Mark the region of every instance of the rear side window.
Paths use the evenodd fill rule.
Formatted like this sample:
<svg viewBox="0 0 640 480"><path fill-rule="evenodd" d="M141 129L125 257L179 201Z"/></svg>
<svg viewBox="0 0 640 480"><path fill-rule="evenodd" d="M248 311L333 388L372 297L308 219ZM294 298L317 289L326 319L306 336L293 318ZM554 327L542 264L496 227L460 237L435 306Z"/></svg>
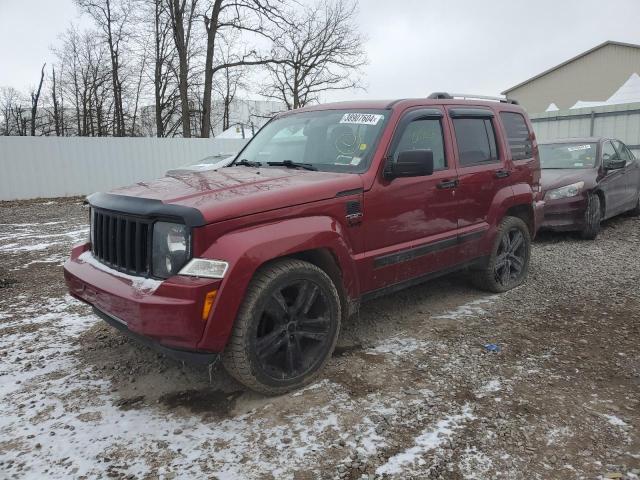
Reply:
<svg viewBox="0 0 640 480"><path fill-rule="evenodd" d="M434 167L435 170L442 170L446 168L447 164L444 151L442 126L439 119L419 119L409 123L402 134L395 153L408 150L414 150L429 149L433 151Z"/></svg>
<svg viewBox="0 0 640 480"><path fill-rule="evenodd" d="M461 167L487 162L493 162L498 160L495 132L491 120L483 118L457 118L453 120Z"/></svg>
<svg viewBox="0 0 640 480"><path fill-rule="evenodd" d="M501 119L507 133L507 137L513 160L521 160L531 158L533 148L529 130L525 120L521 114L512 112L500 112Z"/></svg>

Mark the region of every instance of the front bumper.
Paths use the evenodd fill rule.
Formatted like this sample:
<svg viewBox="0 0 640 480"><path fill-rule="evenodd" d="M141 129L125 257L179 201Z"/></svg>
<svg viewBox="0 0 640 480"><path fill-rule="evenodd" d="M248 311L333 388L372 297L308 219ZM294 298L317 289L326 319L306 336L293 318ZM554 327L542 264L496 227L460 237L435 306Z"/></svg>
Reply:
<svg viewBox="0 0 640 480"><path fill-rule="evenodd" d="M141 286L119 273L84 261L79 257L89 250L89 243L73 248L71 258L64 264L64 275L70 294L76 298L94 307L103 319L138 338L143 337L163 348L185 351L191 351L197 354L210 354L222 351L224 345L212 345L204 350L197 347L203 336L208 319L202 320L202 311L205 297L208 292L219 289L221 281L189 277L176 276L160 282L149 281Z"/></svg>
<svg viewBox="0 0 640 480"><path fill-rule="evenodd" d="M581 194L572 197L554 200L545 200L544 213L544 219L540 228L549 230L562 231L581 230L584 226L584 219L588 201L586 195Z"/></svg>
<svg viewBox="0 0 640 480"><path fill-rule="evenodd" d="M210 353L204 352L183 350L167 347L156 341L151 340L150 338L136 333L130 330L125 322L118 318L104 312L93 306L94 313L110 325L114 327L136 341L149 347L167 356L177 360L195 364L210 365L216 363L220 356L220 353Z"/></svg>

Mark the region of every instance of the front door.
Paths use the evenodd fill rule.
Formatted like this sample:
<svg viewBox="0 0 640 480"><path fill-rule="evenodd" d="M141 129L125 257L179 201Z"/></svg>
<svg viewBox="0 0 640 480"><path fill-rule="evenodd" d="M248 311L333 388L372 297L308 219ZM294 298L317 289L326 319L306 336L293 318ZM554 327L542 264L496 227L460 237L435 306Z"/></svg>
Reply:
<svg viewBox="0 0 640 480"><path fill-rule="evenodd" d="M614 141L614 145L620 158L626 161L626 165L624 169L624 176L626 188L625 203L625 211L634 208L638 202L640 183L640 169L637 161L626 145L619 141Z"/></svg>
<svg viewBox="0 0 640 480"><path fill-rule="evenodd" d="M614 147L612 142L608 140L602 144L602 162L604 177L601 182L601 187L605 194L605 219L623 212L628 202L627 196L627 183L625 175L625 168L609 170L605 167L611 162L620 160L619 154Z"/></svg>
<svg viewBox="0 0 640 480"><path fill-rule="evenodd" d="M492 111L484 108L450 108L449 113L453 127L458 163L458 172L459 186L456 193L458 199L460 215L459 220L460 252L464 260L479 256L478 246L487 232L492 221L489 217L494 200L501 190L511 184L511 171L508 167L504 146L498 144L496 133L497 125ZM504 192L511 193L508 187Z"/></svg>
<svg viewBox="0 0 640 480"><path fill-rule="evenodd" d="M420 108L409 110L401 119L387 153L387 158L398 155L403 150L428 149L433 150L434 164L434 173L428 176L386 179L381 171L371 190L365 193L363 226L365 230L366 259L362 263L363 291L372 291L443 269L455 262L457 219L458 213L455 189L457 182L456 171L451 161L451 141L446 125L443 121L443 110L439 108Z"/></svg>

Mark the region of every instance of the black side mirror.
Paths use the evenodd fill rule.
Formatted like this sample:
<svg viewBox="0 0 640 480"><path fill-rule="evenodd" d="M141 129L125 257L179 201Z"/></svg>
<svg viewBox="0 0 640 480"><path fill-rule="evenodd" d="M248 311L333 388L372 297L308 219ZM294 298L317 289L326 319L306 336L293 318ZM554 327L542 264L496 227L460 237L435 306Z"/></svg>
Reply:
<svg viewBox="0 0 640 480"><path fill-rule="evenodd" d="M624 168L626 165L626 160L621 159L618 159L614 160L610 160L605 162L604 167L607 170L616 170Z"/></svg>
<svg viewBox="0 0 640 480"><path fill-rule="evenodd" d="M386 178L406 177L427 176L433 174L434 168L433 151L429 149L424 149L420 150L408 150L399 152L395 157L391 159L386 169L385 174Z"/></svg>

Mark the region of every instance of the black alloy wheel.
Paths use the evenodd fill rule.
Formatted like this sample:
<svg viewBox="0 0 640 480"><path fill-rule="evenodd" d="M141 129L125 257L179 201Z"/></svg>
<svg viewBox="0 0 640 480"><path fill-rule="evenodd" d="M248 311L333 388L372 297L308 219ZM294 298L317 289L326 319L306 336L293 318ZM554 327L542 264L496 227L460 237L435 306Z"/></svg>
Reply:
<svg viewBox="0 0 640 480"><path fill-rule="evenodd" d="M289 282L273 291L260 315L255 341L255 352L263 372L274 379L287 380L308 374L310 369L322 358L331 340L331 318L328 301L325 294L317 284L309 280L301 280Z"/></svg>
<svg viewBox="0 0 640 480"><path fill-rule="evenodd" d="M522 218L507 216L500 223L497 228L492 250L489 256L471 269L471 279L477 288L496 293L504 292L518 286L523 283L527 276L531 251L531 237L528 226Z"/></svg>
<svg viewBox="0 0 640 480"><path fill-rule="evenodd" d="M520 229L515 227L505 232L504 232L499 244L494 269L495 280L504 287L508 287L519 280L523 273L528 254L526 250L527 246L523 233Z"/></svg>
<svg viewBox="0 0 640 480"><path fill-rule="evenodd" d="M264 266L257 271L248 288L242 305L236 319L233 331L223 355L224 366L232 376L251 389L269 395L275 395L299 388L314 380L332 355L339 333L341 318L341 303L336 286L326 272L311 263L296 259L282 259Z"/></svg>

